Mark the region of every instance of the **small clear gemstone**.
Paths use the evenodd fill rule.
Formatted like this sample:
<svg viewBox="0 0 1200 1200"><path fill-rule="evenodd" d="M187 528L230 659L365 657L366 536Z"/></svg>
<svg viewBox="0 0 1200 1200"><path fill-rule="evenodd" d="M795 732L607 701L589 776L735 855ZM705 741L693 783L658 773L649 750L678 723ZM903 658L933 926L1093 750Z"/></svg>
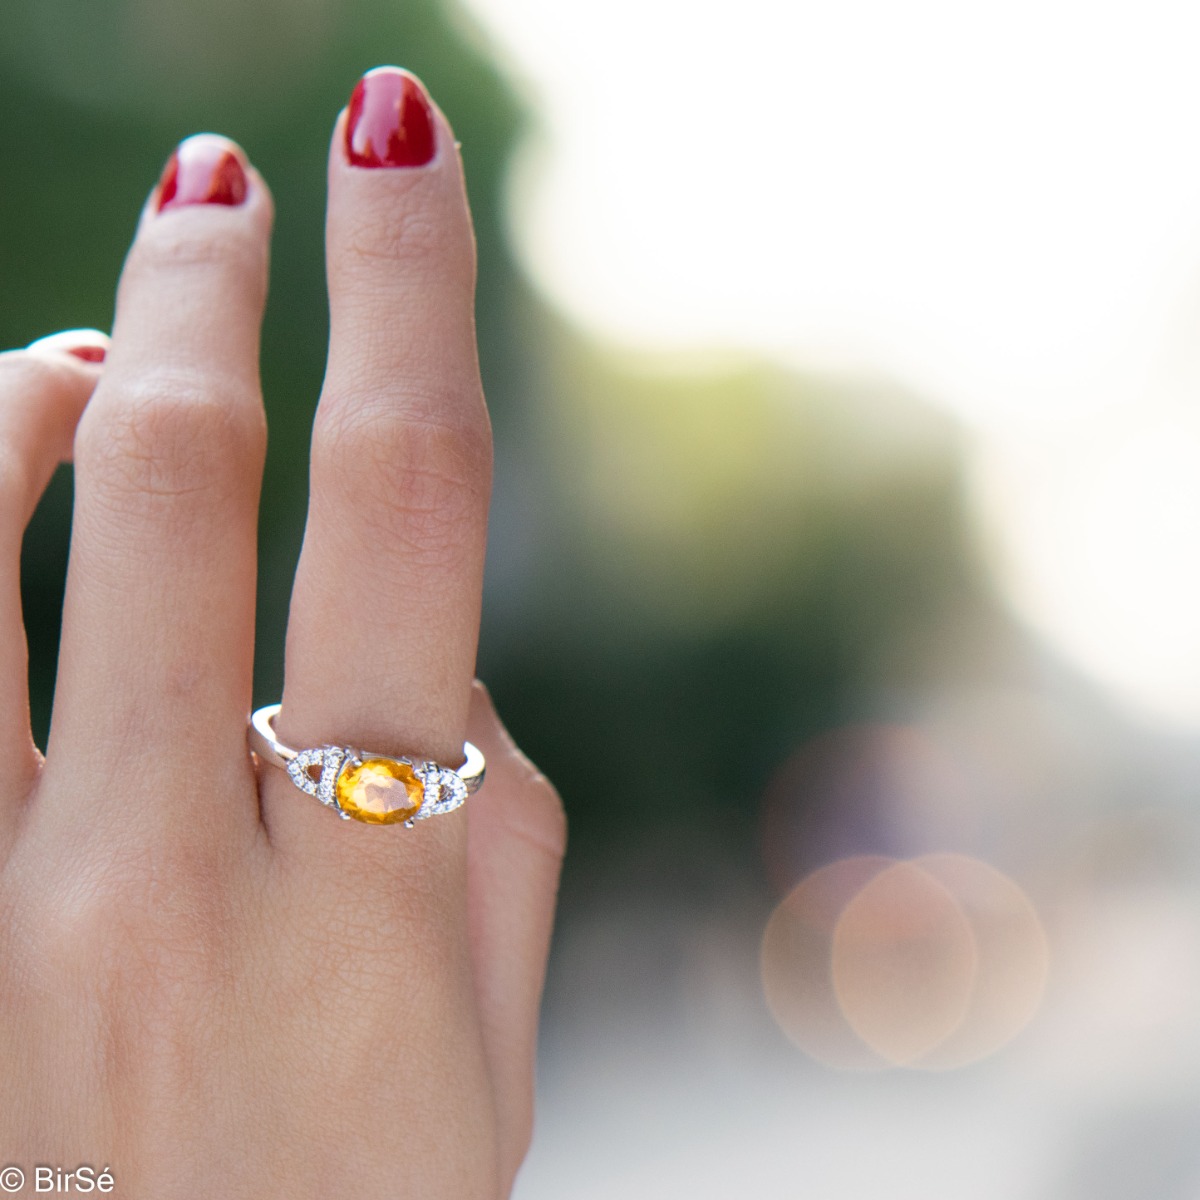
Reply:
<svg viewBox="0 0 1200 1200"><path fill-rule="evenodd" d="M287 763L287 773L295 785L308 794L316 796L318 788L318 781L310 774L313 767L323 765L324 751L320 748L303 750Z"/></svg>
<svg viewBox="0 0 1200 1200"><path fill-rule="evenodd" d="M456 772L448 768L440 767L434 763L424 763L420 772L424 787L425 802L414 819L421 819L452 811L460 806L467 798L467 790L464 782Z"/></svg>

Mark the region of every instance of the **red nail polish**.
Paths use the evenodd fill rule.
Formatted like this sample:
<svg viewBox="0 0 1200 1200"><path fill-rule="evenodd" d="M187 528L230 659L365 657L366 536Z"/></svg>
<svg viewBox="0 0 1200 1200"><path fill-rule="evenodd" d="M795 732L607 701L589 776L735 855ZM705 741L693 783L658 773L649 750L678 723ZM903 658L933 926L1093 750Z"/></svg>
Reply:
<svg viewBox="0 0 1200 1200"><path fill-rule="evenodd" d="M103 364L106 358L107 337L98 330L84 328L63 330L36 340L26 348L37 353L50 352L61 354L68 354L90 364Z"/></svg>
<svg viewBox="0 0 1200 1200"><path fill-rule="evenodd" d="M364 167L413 167L427 164L434 156L436 145L434 121L429 101L421 85L412 75L396 67L380 67L366 73L356 85L350 101L345 140L346 157L352 165Z"/></svg>
<svg viewBox="0 0 1200 1200"><path fill-rule="evenodd" d="M199 134L184 140L171 155L160 180L157 211L194 204L216 204L235 206L242 203L247 193L247 181L243 157L239 148L224 138L210 134Z"/></svg>

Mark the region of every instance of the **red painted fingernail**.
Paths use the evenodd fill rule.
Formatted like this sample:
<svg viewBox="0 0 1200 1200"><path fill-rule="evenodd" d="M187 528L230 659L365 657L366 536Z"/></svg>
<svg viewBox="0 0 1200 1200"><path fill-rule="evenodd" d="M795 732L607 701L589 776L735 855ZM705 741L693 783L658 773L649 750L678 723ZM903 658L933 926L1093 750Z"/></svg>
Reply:
<svg viewBox="0 0 1200 1200"><path fill-rule="evenodd" d="M69 329L46 336L31 343L27 349L37 352L50 352L70 355L90 364L101 364L105 362L108 339L102 332L92 329Z"/></svg>
<svg viewBox="0 0 1200 1200"><path fill-rule="evenodd" d="M216 204L235 206L242 203L247 193L247 181L244 156L236 145L224 138L211 134L199 134L184 140L170 156L160 181L157 206L158 211L195 204Z"/></svg>
<svg viewBox="0 0 1200 1200"><path fill-rule="evenodd" d="M380 67L368 72L358 82L350 100L345 140L346 157L352 165L364 167L413 167L425 165L433 158L436 146L435 125L429 100L420 83L410 74L396 67Z"/></svg>

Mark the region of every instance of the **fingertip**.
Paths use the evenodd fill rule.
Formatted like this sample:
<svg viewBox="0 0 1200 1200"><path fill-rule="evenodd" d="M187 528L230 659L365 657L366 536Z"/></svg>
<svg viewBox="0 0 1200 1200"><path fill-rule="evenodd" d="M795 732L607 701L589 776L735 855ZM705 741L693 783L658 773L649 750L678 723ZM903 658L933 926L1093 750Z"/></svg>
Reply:
<svg viewBox="0 0 1200 1200"><path fill-rule="evenodd" d="M72 459L72 443L79 420L99 384L109 339L105 333L92 329L70 329L39 338L26 347L0 353L0 442L7 440L23 446L19 459L27 464L38 464L31 480L18 478L16 505L23 510L22 526L28 519L55 465ZM0 479L0 491L13 482ZM6 504L14 498L6 493Z"/></svg>
<svg viewBox="0 0 1200 1200"><path fill-rule="evenodd" d="M98 370L105 362L110 344L108 335L96 329L84 328L65 330L38 339L26 346L26 351L39 355L52 355L57 358L68 357L73 365L81 363L87 367Z"/></svg>
<svg viewBox="0 0 1200 1200"><path fill-rule="evenodd" d="M196 205L241 206L249 193L248 158L240 146L222 135L210 133L199 133L190 136L179 143L168 158L156 188L154 207L157 212Z"/></svg>
<svg viewBox="0 0 1200 1200"><path fill-rule="evenodd" d="M385 294L407 291L414 283L421 287L425 312L445 299L453 308L473 315L475 244L458 144L448 120L415 75L399 67L376 67L358 79L347 105L337 115L330 146L327 251L330 283L335 309L340 290ZM433 316L441 324L441 312Z"/></svg>
<svg viewBox="0 0 1200 1200"><path fill-rule="evenodd" d="M340 120L336 144L346 165L357 168L416 169L438 166L447 146L456 145L449 123L420 79L406 68L384 64L368 70L357 80Z"/></svg>
<svg viewBox="0 0 1200 1200"><path fill-rule="evenodd" d="M162 218L170 222L207 220L198 214L233 210L250 216L269 230L274 214L273 199L269 188L241 145L222 134L201 132L185 137L171 152L142 210L138 229L139 237Z"/></svg>
<svg viewBox="0 0 1200 1200"><path fill-rule="evenodd" d="M170 154L159 180L147 198L119 283L110 376L126 376L126 367L133 361L132 380L150 360L180 368L187 353L195 347L198 368L207 376L233 362L240 378L256 382L259 331L268 282L273 203L268 186L239 145L223 135L202 132L183 139Z"/></svg>

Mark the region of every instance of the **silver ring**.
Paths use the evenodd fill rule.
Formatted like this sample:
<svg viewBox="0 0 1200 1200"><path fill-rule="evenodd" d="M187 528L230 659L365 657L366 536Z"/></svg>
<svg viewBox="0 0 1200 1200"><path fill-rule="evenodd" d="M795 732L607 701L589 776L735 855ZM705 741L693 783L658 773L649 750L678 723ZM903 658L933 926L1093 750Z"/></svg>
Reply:
<svg viewBox="0 0 1200 1200"><path fill-rule="evenodd" d="M275 704L258 709L251 717L248 738L250 748L261 761L284 769L298 789L317 799L344 819L354 819L371 824L403 824L410 829L415 821L455 810L483 784L485 770L484 756L472 743L464 743L464 763L455 770L433 761L363 751L353 747L328 745L304 749L292 748L278 739L273 724L282 706Z"/></svg>

